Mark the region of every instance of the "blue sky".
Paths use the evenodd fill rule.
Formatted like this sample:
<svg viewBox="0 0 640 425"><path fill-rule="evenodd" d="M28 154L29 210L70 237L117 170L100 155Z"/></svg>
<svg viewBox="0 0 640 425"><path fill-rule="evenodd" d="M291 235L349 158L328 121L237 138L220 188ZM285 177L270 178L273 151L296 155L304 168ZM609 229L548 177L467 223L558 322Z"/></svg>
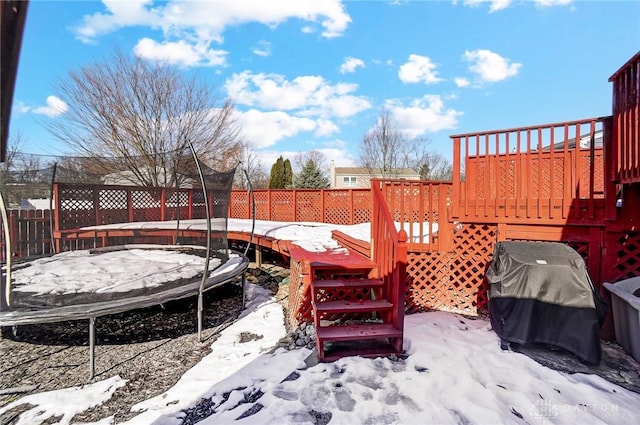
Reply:
<svg viewBox="0 0 640 425"><path fill-rule="evenodd" d="M317 149L340 165L357 165L361 137L374 123L383 107L391 113L398 127L411 136L426 137L432 150L451 158L450 134L556 122L611 114L611 84L607 79L640 49L640 1L502 0L412 1L266 0L166 1L30 1L12 110L11 133L21 132L25 152L59 154L67 150L46 132L47 123L62 118L68 106L55 90L56 83L71 71L107 58L116 49L148 59L165 61L217 88L221 97L229 96L235 103L245 139L262 158L262 165L268 169L279 154L292 159L299 152Z"/></svg>

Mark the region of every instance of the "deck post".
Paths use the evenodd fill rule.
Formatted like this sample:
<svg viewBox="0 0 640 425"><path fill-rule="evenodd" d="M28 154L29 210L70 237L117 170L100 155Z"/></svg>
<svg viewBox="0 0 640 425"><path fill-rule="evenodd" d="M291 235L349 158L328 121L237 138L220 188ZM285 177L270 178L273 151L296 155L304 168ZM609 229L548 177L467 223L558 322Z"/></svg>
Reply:
<svg viewBox="0 0 640 425"><path fill-rule="evenodd" d="M95 373L95 318L91 317L89 320L89 380L93 380Z"/></svg>
<svg viewBox="0 0 640 425"><path fill-rule="evenodd" d="M454 143L453 148L453 154L452 195L452 218L460 219L460 199L461 169L460 171L461 164L460 137L454 137L453 140Z"/></svg>
<svg viewBox="0 0 640 425"><path fill-rule="evenodd" d="M243 271L241 279L242 302L241 309L244 310L246 306L246 287L245 289L246 281L246 271Z"/></svg>
<svg viewBox="0 0 640 425"><path fill-rule="evenodd" d="M202 335L203 313L202 315L203 307L203 293L201 290L198 295L197 312L197 322L198 320L197 326L198 340L199 342L203 342Z"/></svg>

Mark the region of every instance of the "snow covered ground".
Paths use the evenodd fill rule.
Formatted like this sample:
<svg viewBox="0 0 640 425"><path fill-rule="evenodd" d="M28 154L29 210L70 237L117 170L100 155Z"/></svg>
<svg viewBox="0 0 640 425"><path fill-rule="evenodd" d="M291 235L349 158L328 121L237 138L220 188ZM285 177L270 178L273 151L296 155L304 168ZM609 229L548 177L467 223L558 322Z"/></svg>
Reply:
<svg viewBox="0 0 640 425"><path fill-rule="evenodd" d="M308 423L355 424L509 423L550 424L640 424L640 394L629 391L594 375L562 373L545 367L522 354L501 350L498 338L486 320L472 320L452 313L432 312L407 316L405 324L405 360L345 358L332 363L308 365L304 362L311 352L305 348L289 351L282 349L273 350L278 340L285 335L284 316L280 305L261 287L249 285L247 309L234 324L224 330L211 346L211 353L189 371L170 389L163 394L130 407L138 414L128 424L180 424L189 409L206 407L211 414L203 424L237 423L260 424ZM102 381L79 387L25 396L0 409L0 414L19 405L30 406L19 418L19 424L39 424L53 417L61 417L60 423L71 423L73 415L106 401L126 382L117 375ZM330 229L317 224L278 224L278 228L262 229L277 238L297 240L306 247L331 248ZM363 229L340 228L353 235ZM112 418L104 418L99 424L112 424Z"/></svg>

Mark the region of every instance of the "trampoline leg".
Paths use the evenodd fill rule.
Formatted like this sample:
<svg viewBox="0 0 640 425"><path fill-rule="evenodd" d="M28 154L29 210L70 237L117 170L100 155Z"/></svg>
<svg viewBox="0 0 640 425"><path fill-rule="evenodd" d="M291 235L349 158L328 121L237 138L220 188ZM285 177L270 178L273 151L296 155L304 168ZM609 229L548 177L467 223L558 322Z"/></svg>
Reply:
<svg viewBox="0 0 640 425"><path fill-rule="evenodd" d="M95 373L95 318L90 318L89 321L89 380L93 380Z"/></svg>
<svg viewBox="0 0 640 425"><path fill-rule="evenodd" d="M202 342L202 321L203 299L203 294L199 292L198 299L197 313L198 329L198 338L199 342Z"/></svg>
<svg viewBox="0 0 640 425"><path fill-rule="evenodd" d="M246 305L246 290L245 286L246 280L246 273L244 272L243 271L241 281L242 301L241 309L244 310Z"/></svg>

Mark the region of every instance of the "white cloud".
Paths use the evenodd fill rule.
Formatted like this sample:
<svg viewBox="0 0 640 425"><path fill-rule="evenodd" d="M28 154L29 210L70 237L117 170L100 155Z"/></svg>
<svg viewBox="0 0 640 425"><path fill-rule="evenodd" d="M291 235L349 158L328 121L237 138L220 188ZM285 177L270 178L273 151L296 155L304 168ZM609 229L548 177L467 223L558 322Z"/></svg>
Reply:
<svg viewBox="0 0 640 425"><path fill-rule="evenodd" d="M340 73L342 74L355 72L358 67L362 67L363 69L365 66L365 62L360 59L352 57L347 57L340 67Z"/></svg>
<svg viewBox="0 0 640 425"><path fill-rule="evenodd" d="M513 2L513 0L464 0L463 5L472 7L476 7L483 4L489 4L489 12L491 13L499 11L508 8ZM571 4L574 0L533 0L533 3L540 7L544 7L563 6Z"/></svg>
<svg viewBox="0 0 640 425"><path fill-rule="evenodd" d="M336 167L348 167L356 165L356 158L354 158L351 152L344 148L345 144L344 141L338 139L330 143L332 147L327 147L315 149L320 152L326 157L329 165L331 161L334 161ZM326 170L328 175L329 171L330 170Z"/></svg>
<svg viewBox="0 0 640 425"><path fill-rule="evenodd" d="M475 7L485 3L490 3L490 10L489 8L490 13L505 9L511 5L512 0L464 0L463 5L468 6Z"/></svg>
<svg viewBox="0 0 640 425"><path fill-rule="evenodd" d="M418 83L423 82L426 84L432 84L442 81L442 78L437 77L436 66L429 57L414 54L410 54L407 62L400 66L398 74L401 81L405 83Z"/></svg>
<svg viewBox="0 0 640 425"><path fill-rule="evenodd" d="M305 33L318 24L322 27L321 33L323 37L330 38L342 35L351 21L340 0L301 0L293 1L285 0L201 1L186 2L178 0L172 0L166 3L155 4L150 0L103 0L105 12L86 15L75 29L77 38L84 42L91 42L104 35L126 27L141 26L162 31L164 37L162 41L145 41L148 48L154 47L158 55L176 60L181 57L175 52L167 53L167 50L180 46L187 46L191 49L182 56L186 62L182 62L182 66L218 66L220 62L220 51L211 49L211 43L223 43L223 33L228 27L251 23L258 23L273 28L290 19L302 20L305 24L300 30Z"/></svg>
<svg viewBox="0 0 640 425"><path fill-rule="evenodd" d="M33 107L29 107L20 102L20 112L24 113L31 112L35 114L44 115L50 117L55 117L59 116L63 114L68 110L68 106L66 102L55 96L51 95L46 98L46 106Z"/></svg>
<svg viewBox="0 0 640 425"><path fill-rule="evenodd" d="M256 55L264 57L267 57L271 55L271 43L268 43L270 42L264 40L260 40L257 44L258 45L253 48L252 52Z"/></svg>
<svg viewBox="0 0 640 425"><path fill-rule="evenodd" d="M471 63L470 70L478 75L482 82L498 82L517 75L522 65L521 63L510 62L510 60L502 57L496 53L489 50L481 49L471 51L465 51L463 58Z"/></svg>
<svg viewBox="0 0 640 425"><path fill-rule="evenodd" d="M404 132L410 137L416 137L424 135L429 132L454 129L458 123L458 117L463 113L452 109L445 109L444 103L442 99L439 95L426 95L421 98L412 100L409 105L405 105L396 100L388 100L385 106L390 112L393 119L398 128Z"/></svg>
<svg viewBox="0 0 640 425"><path fill-rule="evenodd" d="M329 136L335 133L339 133L340 131L339 127L336 124L329 120L317 119L316 124L317 126L315 130L314 135L318 137L324 137Z"/></svg>
<svg viewBox="0 0 640 425"><path fill-rule="evenodd" d="M454 80L455 83L457 87L468 87L470 84L469 80L463 77L456 77Z"/></svg>
<svg viewBox="0 0 640 425"><path fill-rule="evenodd" d="M239 74L235 74L225 81L226 91L236 104L283 111L297 111L298 115L310 116L347 118L371 107L370 103L366 98L352 94L359 88L356 84L339 83L332 85L319 76L300 76L290 81L286 80L283 75L273 74L253 74L247 70Z"/></svg>
<svg viewBox="0 0 640 425"><path fill-rule="evenodd" d="M161 16L157 13L157 9L146 8L152 4L152 0L132 0L128 1L114 0L102 0L108 13L96 13L92 15L85 15L80 24L75 29L77 38L84 42L93 42L98 36L112 32L127 26L144 25L154 27L161 25Z"/></svg>
<svg viewBox="0 0 640 425"><path fill-rule="evenodd" d="M222 66L226 65L226 56L228 52L220 50L209 49L207 45L192 45L183 40L175 42L165 42L159 43L148 38L143 38L138 42L134 48L135 55L141 58L175 65L179 65L187 67L200 66Z"/></svg>
<svg viewBox="0 0 640 425"><path fill-rule="evenodd" d="M571 4L574 0L534 0L537 6L544 7L563 6Z"/></svg>
<svg viewBox="0 0 640 425"><path fill-rule="evenodd" d="M269 147L284 139L292 137L305 132L313 132L315 136L327 136L339 131L338 127L329 121L320 119L316 120L306 117L298 117L282 111L262 111L253 109L244 112L240 111L235 111L238 115L238 122L242 130L243 137L254 147L258 149Z"/></svg>

